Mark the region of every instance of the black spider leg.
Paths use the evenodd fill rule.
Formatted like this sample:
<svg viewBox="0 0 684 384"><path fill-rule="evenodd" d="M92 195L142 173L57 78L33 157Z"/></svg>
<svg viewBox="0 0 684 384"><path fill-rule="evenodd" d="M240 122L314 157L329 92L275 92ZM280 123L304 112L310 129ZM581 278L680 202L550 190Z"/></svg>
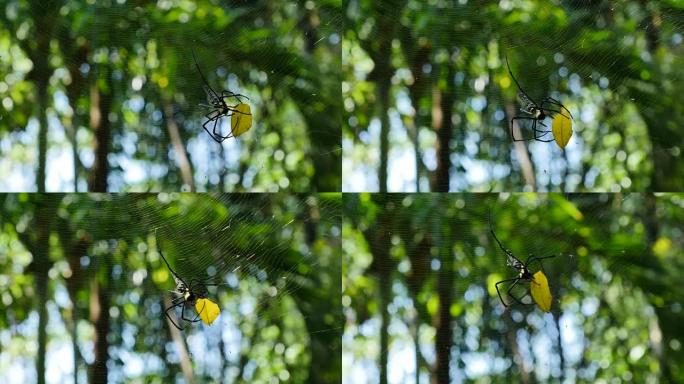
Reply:
<svg viewBox="0 0 684 384"><path fill-rule="evenodd" d="M185 309L186 305L187 305L187 301L183 302L186 304L183 308L182 317L182 319L188 322L193 323L201 321L198 319L199 315L194 319L190 319L185 316Z"/></svg>
<svg viewBox="0 0 684 384"><path fill-rule="evenodd" d="M181 278L170 266L161 249L159 239L157 234L157 230L155 228L155 237L157 245L157 248L168 269L169 269L172 274L174 278L174 283L178 280L181 281L187 288L187 284L184 279Z"/></svg>
<svg viewBox="0 0 684 384"><path fill-rule="evenodd" d="M216 100L219 100L225 106L227 106L223 100L224 98L235 97L242 104L241 96L249 100L249 97L244 95L235 93L231 91L225 90L221 91L221 96L210 86L207 80L203 74L200 68L193 48L192 49L193 59L200 75L207 89L209 90Z"/></svg>
<svg viewBox="0 0 684 384"><path fill-rule="evenodd" d="M196 292L200 293L195 295L199 298L206 298L207 286L215 286L222 285L219 283L203 283L198 280L193 278L190 282L191 286L191 291ZM206 306L206 302L200 311L197 312L197 316L190 322L197 322L200 315Z"/></svg>
<svg viewBox="0 0 684 384"><path fill-rule="evenodd" d="M533 139L519 138L519 139L515 137L514 132L514 122L517 121L522 120L533 121L533 130L535 129L537 120L535 117L529 116L516 116L511 119L511 121L510 132L512 140L515 142L532 140ZM520 124L517 125L520 126Z"/></svg>
<svg viewBox="0 0 684 384"><path fill-rule="evenodd" d="M505 58L507 66L508 71L511 77L515 83L519 91L523 93L529 100L533 100L523 89L520 85L515 77L512 72L510 68L509 61L508 63L507 55L505 55Z"/></svg>
<svg viewBox="0 0 684 384"><path fill-rule="evenodd" d="M232 136L224 137L217 133L216 132L216 128L219 120L223 117L228 116L217 110L209 112L205 117L209 119L202 125L203 129L208 133L213 140L220 144L226 139ZM211 131L207 128L207 124L212 123L210 122L215 122ZM216 115L209 117L215 113Z"/></svg>
<svg viewBox="0 0 684 384"><path fill-rule="evenodd" d="M224 117L228 116L229 115L222 112L220 112L219 115L215 118L214 123L212 130L212 136L214 140L220 143L222 142L231 136L230 134L226 136L221 135L220 133L216 131L217 127L220 129L219 121Z"/></svg>
<svg viewBox="0 0 684 384"><path fill-rule="evenodd" d="M546 112L547 117L548 116L552 116L551 114L555 115L558 114L559 114L566 117L567 118L571 118L562 112L562 111L544 107L546 108L539 107L538 109L541 111ZM546 126L545 124L542 125Z"/></svg>
<svg viewBox="0 0 684 384"><path fill-rule="evenodd" d="M539 138L547 133L540 136L537 135L537 128L536 130L537 119L536 117L528 116L516 116L511 119L511 125L510 129L511 137L513 141L527 141L533 139L516 139L513 133L513 125L515 120L533 120L533 130L535 135L534 140L545 142L549 142L553 140L546 141ZM516 78L513 74L510 68L509 62L506 54L505 57L506 63L509 74L515 83L519 91L529 100L534 103L532 98L528 95L520 85ZM535 108L540 110L542 109L535 104Z"/></svg>
<svg viewBox="0 0 684 384"><path fill-rule="evenodd" d="M211 136L213 140L220 144L226 139L232 136L224 137L217 133L216 132L216 128L218 121L220 118L228 115L217 109L204 116L210 119L203 124L203 129ZM230 110L230 109L227 105L223 99L223 97L226 91L221 92L221 98L219 94L214 91L203 74L200 68L193 47L192 52L194 62L199 73L205 85L205 90L211 94L223 107ZM206 125L214 120L214 125L212 130L213 134L207 129ZM217 113L217 115L213 117L208 117L213 113ZM232 92L229 93L233 94Z"/></svg>
<svg viewBox="0 0 684 384"><path fill-rule="evenodd" d="M198 62L193 48L192 47L192 51L193 59L195 63L197 69L204 83L208 89L213 94L216 99L221 100L222 100L217 93L213 90L204 76L198 64Z"/></svg>
<svg viewBox="0 0 684 384"><path fill-rule="evenodd" d="M179 298L173 300L175 301L179 299L181 299L182 300L177 303L175 303L170 306L165 310L165 314L167 317L171 322L177 329L182 331L185 328L181 328L171 317L168 312L174 308L175 308L181 305L185 306L186 301L183 297L179 297Z"/></svg>
<svg viewBox="0 0 684 384"><path fill-rule="evenodd" d="M237 99L241 104L242 102L243 101L239 98L242 97L243 97L247 99L248 100L250 100L249 97L248 97L244 95L235 93L231 91L225 90L221 93L222 98L229 98L233 97Z"/></svg>
<svg viewBox="0 0 684 384"><path fill-rule="evenodd" d="M216 121L214 125L213 132L215 136L221 139L221 142L229 138L230 138L234 137L233 133L232 120L231 123L230 132L225 136L224 136L219 132L216 131L217 125L220 131L220 126L218 126L218 120ZM223 112L222 117L226 117L231 116L237 111L230 109L229 107L225 107L229 109L229 113L224 113Z"/></svg>
<svg viewBox="0 0 684 384"><path fill-rule="evenodd" d="M491 209L488 213L489 217L489 222L490 232L499 246L502 251L508 256L511 257L517 261L522 265L522 261L517 258L511 251L505 248L496 235L493 228L491 218Z"/></svg>
<svg viewBox="0 0 684 384"><path fill-rule="evenodd" d="M545 130L539 130L537 126L538 123L546 127L546 126L543 122L539 122L537 118L530 116L516 116L511 119L511 123L510 132L512 140L516 142L523 141L528 141L533 140L543 142L550 142L554 140L553 138L547 140L542 138L551 131ZM534 133L534 137L530 138L516 138L514 134L514 122L519 120L528 120L532 121L532 130Z"/></svg>
<svg viewBox="0 0 684 384"><path fill-rule="evenodd" d="M499 285L510 281L516 281L515 285L519 279L520 278L516 277L514 278L507 279L497 282L495 285L496 290L502 304L506 307L508 307L508 304L506 304L502 297L499 289Z"/></svg>
<svg viewBox="0 0 684 384"><path fill-rule="evenodd" d="M497 282L495 285L496 290L502 304L506 307L510 306L504 301L500 292L499 285L505 283L513 281L513 283L506 291L506 295L510 297L514 300L521 305L530 305L521 301L526 295L526 294L519 298L518 298L510 291L522 280L526 280L518 277L507 279Z"/></svg>
<svg viewBox="0 0 684 384"><path fill-rule="evenodd" d="M543 104L550 104L559 106L561 108L567 112L570 118L574 120L574 118L569 110L559 101L549 96L548 96L542 100L540 104L541 109L545 109ZM560 111L555 111L556 113L560 113L561 115L566 116Z"/></svg>
<svg viewBox="0 0 684 384"><path fill-rule="evenodd" d="M197 312L197 316L192 321L192 322L196 322L201 320L198 320L206 305L206 303L204 303L201 310Z"/></svg>
<svg viewBox="0 0 684 384"><path fill-rule="evenodd" d="M517 116L511 119L511 136L513 141L525 141L534 140L542 142L551 142L555 140L555 138L545 140L541 138L551 131L541 131L536 128L536 123L537 119L533 117ZM516 139L513 134L513 120L534 120L533 124L534 138L530 139ZM535 108L541 111L559 113L564 116L566 116L560 111L555 111L550 109L544 108L544 103L555 104L566 110L572 119L572 115L568 109L557 100L549 96L542 100L539 106L535 105ZM509 74L515 83L519 91L530 100L533 100L522 88L512 72L506 54L505 58ZM541 122L540 122L540 125L547 126ZM540 135L537 133L543 133Z"/></svg>
<svg viewBox="0 0 684 384"><path fill-rule="evenodd" d="M511 292L514 287L521 281L526 281L529 279L526 279L518 277L516 281L508 288L507 292L506 292L508 296L514 299L518 304L523 305L529 305L533 303L525 303L521 300L523 299L528 295L527 290L521 297L517 297Z"/></svg>
<svg viewBox="0 0 684 384"><path fill-rule="evenodd" d="M188 300L184 298L183 303L183 305L181 311L181 319L191 323L196 321L196 319L192 320L186 317L185 314L186 309L188 305ZM190 285L187 285L188 293L189 291L192 296L194 293L194 287L193 283L194 279L190 280Z"/></svg>
<svg viewBox="0 0 684 384"><path fill-rule="evenodd" d="M544 274L546 276L546 272L541 261L541 260L556 257L556 255L547 256L543 257L538 257L531 255L530 255L527 260L525 264L526 268L529 264L536 261L539 262L540 267ZM532 277L531 282L536 284L540 285L534 281L534 277Z"/></svg>
<svg viewBox="0 0 684 384"><path fill-rule="evenodd" d="M234 137L233 132L233 127L231 121L231 128L230 133L224 136L219 132L216 131L217 127L220 129L218 122L221 118L231 116L235 114L252 115L250 114L238 111L226 105L224 109L227 112L217 109L212 111L208 113L205 117L209 119L203 124L203 128L212 138L212 139L218 143L222 143L226 139ZM214 124L211 131L208 131L207 124L214 122ZM237 122L239 124L240 115Z"/></svg>
<svg viewBox="0 0 684 384"><path fill-rule="evenodd" d="M541 142L550 142L555 140L554 138L548 139L541 139L546 135L551 132L543 121L537 120L537 122L533 125L534 139L535 140ZM538 129L537 124L538 124L547 128L546 130L542 130Z"/></svg>
<svg viewBox="0 0 684 384"><path fill-rule="evenodd" d="M552 258L556 257L556 255L547 256L543 257L538 257L530 255L527 260L525 264L526 267L530 265L533 262L539 262L541 268L544 274L546 274L546 272L544 269L543 264L540 260Z"/></svg>

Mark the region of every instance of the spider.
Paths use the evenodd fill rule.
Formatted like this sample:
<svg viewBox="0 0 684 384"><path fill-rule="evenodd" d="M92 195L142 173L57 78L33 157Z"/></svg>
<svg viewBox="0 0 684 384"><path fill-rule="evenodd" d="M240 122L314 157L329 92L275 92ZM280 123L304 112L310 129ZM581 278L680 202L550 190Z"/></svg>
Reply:
<svg viewBox="0 0 684 384"><path fill-rule="evenodd" d="M207 297L208 293L207 286L216 286L221 284L212 284L200 282L194 279L190 280L190 285L171 268L161 249L159 240L155 231L158 250L167 267L173 276L176 286L175 291L170 291L179 296L172 300L172 304L166 308L164 313L174 326L179 330L183 330L169 314L169 311L177 307L181 307L181 319L189 323L193 323L201 321L200 316L204 310L205 304L208 302L214 305ZM187 318L185 314L187 306L196 308L197 312L197 316L193 319ZM208 301L203 301L203 304L198 311L196 305L199 299L205 299Z"/></svg>
<svg viewBox="0 0 684 384"><path fill-rule="evenodd" d="M491 219L491 212L489 213L489 220L490 232L499 246L506 256L507 260L507 266L509 266L516 270L518 274L516 277L499 281L495 285L496 290L502 304L506 307L511 304L506 304L502 297L498 285L509 282L513 282L505 293L512 298L518 303L522 305L533 304L531 303L523 303L522 300L528 293L519 298L514 296L511 291L519 282L531 282L535 279L529 269L531 263L536 261L538 261L543 271L543 267L541 260L555 257L555 255L543 257L538 257L530 255L524 263L519 259L509 250L504 247L497 237L492 226Z"/></svg>
<svg viewBox="0 0 684 384"><path fill-rule="evenodd" d="M248 106L245 108L241 107L243 104L241 96L249 100L247 96L241 95L228 90L224 90L219 94L209 85L200 68L193 48L192 52L194 61L198 71L205 85L203 87L207 95L208 105L204 104L199 104L212 110L204 116L209 119L203 124L203 128L210 136L213 140L220 144L225 140L229 138L234 137L242 132L234 135L234 128L240 125L241 115L251 116ZM220 130L218 123L221 118L236 115L237 113L237 119L234 121L231 120L231 131L228 135L224 136L217 132L217 126ZM237 98L238 104L230 106L224 100L228 98ZM213 121L213 127L211 131L206 126Z"/></svg>
<svg viewBox="0 0 684 384"><path fill-rule="evenodd" d="M566 111L571 119L573 119L572 115L568 109L559 101L549 96L541 100L540 103L535 102L522 88L513 74L506 55L505 58L509 74L515 83L518 89L517 97L521 105L520 109L525 115L514 116L511 120L510 134L513 141L526 141L531 139L520 138L516 139L514 135L513 126L515 120L531 120L534 134L533 140L544 142L551 142L555 140L553 137L545 140L544 136L551 132L549 129L543 130L538 129L537 124L547 128L543 121L552 114L560 114L568 118L562 111ZM550 106L555 105L560 109L551 109L544 106L546 105Z"/></svg>

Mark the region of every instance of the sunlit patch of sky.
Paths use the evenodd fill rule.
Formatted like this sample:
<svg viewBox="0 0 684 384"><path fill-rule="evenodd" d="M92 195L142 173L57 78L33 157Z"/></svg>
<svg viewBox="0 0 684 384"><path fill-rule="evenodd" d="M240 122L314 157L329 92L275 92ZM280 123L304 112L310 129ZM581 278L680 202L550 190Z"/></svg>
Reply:
<svg viewBox="0 0 684 384"><path fill-rule="evenodd" d="M7 192L32 191L36 191L35 180L35 171L29 162L37 160L37 152L28 150L28 148L37 148L38 123L36 119L30 119L24 132L12 132L2 140L0 147L2 150L2 156L0 156L0 169L4 175L0 180L0 189ZM19 150L24 153L27 157L28 162L17 162L12 153L16 146L25 147Z"/></svg>

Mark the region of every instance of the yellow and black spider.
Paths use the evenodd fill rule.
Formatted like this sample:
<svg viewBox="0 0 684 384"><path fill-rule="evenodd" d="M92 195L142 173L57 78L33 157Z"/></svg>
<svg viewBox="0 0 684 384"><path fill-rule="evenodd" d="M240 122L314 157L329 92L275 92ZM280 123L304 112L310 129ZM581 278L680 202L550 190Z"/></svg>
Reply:
<svg viewBox="0 0 684 384"><path fill-rule="evenodd" d="M220 94L213 90L204 76L200 68L193 48L192 53L194 62L201 77L204 83L204 89L207 95L208 105L199 104L212 110L204 116L209 119L203 124L203 128L210 136L215 141L219 144L225 140L232 137L237 137L249 130L252 125L252 116L249 104L243 103L241 98L249 99L248 97L228 90L223 90ZM219 120L224 117L231 116L231 132L224 136L217 131L218 127L220 130ZM224 99L233 98L237 100L238 104L232 105L228 105ZM213 127L211 131L206 126L213 121Z"/></svg>
<svg viewBox="0 0 684 384"><path fill-rule="evenodd" d="M546 277L543 272L543 267L541 260L555 257L556 255L541 257L530 255L524 263L519 259L509 250L504 247L495 234L491 221L491 211L489 214L489 225L491 233L500 248L506 256L507 261L507 265L517 271L517 276L512 278L502 280L496 283L495 287L500 300L504 307L508 307L511 303L507 304L503 299L499 289L500 284L513 282L506 291L506 295L510 297L518 303L522 305L527 305L533 303L525 303L521 300L527 295L527 291L522 297L517 297L511 292L513 288L521 282L530 282L532 297L542 310L548 312L551 304L551 295ZM531 273L529 267L532 262L539 262L541 269L534 274Z"/></svg>
<svg viewBox="0 0 684 384"><path fill-rule="evenodd" d="M513 141L521 141L534 140L542 142L550 142L556 140L555 136L550 138L544 138L547 134L552 133L543 121L548 117L552 117L555 115L560 115L567 119L568 123L573 117L569 110L559 101L549 96L542 99L540 103L535 102L523 89L511 71L507 57L505 57L508 71L518 89L517 97L521 105L520 110L524 115L514 116L511 120L510 133ZM513 129L515 120L532 121L532 130L534 134L534 138L515 138ZM555 105L557 109L548 108ZM538 125L545 127L546 129L539 128Z"/></svg>
<svg viewBox="0 0 684 384"><path fill-rule="evenodd" d="M209 325L217 318L220 313L219 306L208 298L207 286L217 286L222 284L203 283L195 279L190 279L189 284L172 269L162 252L158 236L155 230L155 235L157 246L159 253L173 277L176 285L176 290L171 292L177 295L170 306L166 308L164 312L167 317L176 328L180 330L184 329L177 324L169 314L172 309L179 307L181 308L181 319L188 323L192 323L202 321ZM194 319L186 318L186 307L195 307L197 314Z"/></svg>

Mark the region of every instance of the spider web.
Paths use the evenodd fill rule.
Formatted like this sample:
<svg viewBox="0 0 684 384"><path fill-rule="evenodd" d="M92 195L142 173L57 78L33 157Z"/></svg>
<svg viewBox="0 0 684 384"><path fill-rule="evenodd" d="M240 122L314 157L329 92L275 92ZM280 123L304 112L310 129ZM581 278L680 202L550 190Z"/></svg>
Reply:
<svg viewBox="0 0 684 384"><path fill-rule="evenodd" d="M30 190L35 181L25 176L38 160L19 157L16 152L20 147L32 152L38 145L38 126L36 113L27 109L25 100L33 86L27 77L33 65L16 41L26 39L25 33L52 41L53 49L39 53L52 60L54 89L50 88L47 175L48 191L73 190L73 157L67 124L76 112L87 117L81 100L68 100L68 87L79 81L90 82L111 64L111 87L120 101L111 106L112 136L110 191L150 191L149 183L181 168L172 135L168 132L169 114L173 115L192 165L193 179L199 191L212 190L217 185L225 185L225 190L270 192L280 190L309 191L309 185L282 175L290 173L304 177L315 169L322 175L334 174L341 179L336 163L341 155L340 136L341 101L339 97L340 23L339 5L335 1L309 2L273 1L269 2L221 1L182 2L160 1L140 6L137 2L121 1L92 4L53 0L45 2L34 2L33 6L61 14L67 29L74 29L65 43L62 29L41 30L29 17L15 37L10 33L0 35L11 44L11 51L0 50L0 72L8 75L7 82L0 85L0 99L7 110L0 113L0 129L9 133L2 136L3 160L0 165L11 177L4 177L0 189L12 191ZM238 138L225 140L220 146L202 129L208 110L198 104L207 102L202 80L193 61L191 47L196 51L200 67L214 91L229 90L248 96L253 118L252 128ZM94 163L93 133L87 122L73 121L80 175ZM27 14L27 4L11 1L2 11L19 18L13 20L18 26ZM224 135L230 131L230 118L221 118L219 129ZM29 122L14 117L12 109L26 112ZM83 58L67 52L66 48L88 52ZM27 89L17 98L9 90ZM73 67L85 80L69 73ZM87 190L84 179L78 190Z"/></svg>
<svg viewBox="0 0 684 384"><path fill-rule="evenodd" d="M340 218L338 196L242 194L80 195L45 195L47 200L60 200L60 216L71 219L75 230L93 237L92 251L81 258L81 270L68 272L70 266L61 258L54 263L50 276L81 276L82 284L107 275L107 283L102 285L109 295L111 324L109 332L109 375L123 381L141 377L166 376L168 370L181 376L178 368L186 349L196 379L209 380L227 379L266 382L274 375L288 375L295 381L307 376L314 351L335 355L339 347L340 321L334 298L338 293L340 274L339 244ZM158 253L159 245L174 270L183 278L222 284L208 289L208 298L219 305L221 313L212 325L178 323L184 327L179 340L171 337L175 331L164 316L165 300L174 297L167 291L176 289L172 277ZM75 307L65 294L65 282L59 277L54 282L48 304L50 314L47 359L48 382L62 382L73 375L71 365L50 357L57 353L71 355L60 336L69 333L62 315ZM94 357L91 343L84 332L93 325L82 319L78 326L80 360L91 363ZM16 374L30 374L16 368L20 361L9 365ZM86 300L75 303L78 309L88 308ZM80 365L79 375L85 383L86 370ZM191 319L196 315L194 307L185 311ZM27 320L28 329L35 330L34 320ZM15 268L19 267L21 258L17 257ZM159 244L155 241L155 229L158 233ZM27 331L24 337L36 337ZM181 314L170 312L173 317Z"/></svg>
<svg viewBox="0 0 684 384"><path fill-rule="evenodd" d="M249 96L255 126L251 130L252 140L258 140L271 131L281 131L283 127L269 127L257 124L260 115L281 114L287 122L305 125L299 106L290 104L274 105L274 101L263 98L258 88L267 87L271 94L288 92L298 97L307 99L307 103L317 104L328 112L327 117L334 117L341 108L341 101L336 90L339 83L338 79L341 37L341 14L330 9L331 3L316 7L312 1L302 4L283 2L274 7L293 10L302 6L308 9L317 8L322 15L316 30L306 32L300 36L293 35L285 40L303 51L309 49L312 53L311 61L306 61L301 57L281 54L267 48L284 44L283 37L276 31L262 34L262 38L251 47L241 45L244 36L234 37L230 33L241 34L243 29L237 22L236 29L217 33L200 30L194 32L198 46L197 50L204 50L219 58L219 67L207 68L199 64L211 87L219 93L224 89ZM340 130L329 130L315 126L308 126L305 133L289 138L284 149L286 157L289 150L304 150L314 163L335 154L341 154ZM321 50L331 53L335 56L332 62L316 62L316 50L321 46ZM326 148L317 147L310 139L312 133L328 137L324 140L333 144ZM246 78L238 78L230 69L235 63L240 67L248 66ZM217 130L225 135L230 129L230 118L221 118ZM266 165L270 156L266 155L259 162L253 173L255 177ZM194 81L201 88L201 77L198 72L185 81ZM201 96L196 103L188 102L187 109L201 110L195 104L205 102ZM195 70L195 64L188 55L182 65ZM334 90L312 88L312 84L321 82ZM235 41L240 49L231 44L217 46L216 41ZM311 67L310 71L300 75L297 71L300 66ZM256 11L245 7L238 14L252 14ZM296 20L282 21L295 27ZM184 51L188 48L179 44L177 48ZM317 40L311 40L308 35L317 36ZM320 97L330 97L335 96L324 101ZM239 138L234 143L240 144Z"/></svg>
<svg viewBox="0 0 684 384"><path fill-rule="evenodd" d="M282 206L273 206L272 197L267 195L218 195L217 200L226 206L229 216L220 220L208 220L204 223L196 221L196 226L190 226L180 220L169 223L151 222L150 226L159 227L160 242L167 257L174 257L177 273L188 281L192 279L208 284L219 284L218 288L208 287L209 298L222 300L222 316L226 316L222 325L238 326L248 324L247 329L257 333L259 328L267 328L270 324L283 326L282 322L297 306L310 307L304 299L317 289L321 279L339 279L339 265L335 267L336 261L315 255L316 244L307 244L307 236L311 236L313 221L320 220L328 227L323 240L330 245L337 244L335 228L339 215L333 204L312 196L299 196L285 197ZM306 330L311 338L320 333L338 333L338 324L330 324L327 328ZM205 373L214 372L216 362L207 358ZM164 240L164 230L174 227L175 237ZM205 359L202 353L195 353L197 363ZM319 274L322 269L330 270L331 274ZM333 291L327 293L327 297L336 295ZM205 212L188 213L192 215L201 215ZM300 317L299 321L307 321L306 317Z"/></svg>
<svg viewBox="0 0 684 384"><path fill-rule="evenodd" d="M646 266L650 269L659 262L653 257L644 257L651 253L643 228L648 197L643 194L519 194L397 194L385 195L385 205L392 208L393 224L381 226L380 232L389 231L392 246L389 252L392 262L368 261L369 253L378 252L373 244L368 244L369 249L353 248L345 243L360 241L344 233L343 262L347 270L343 277L343 294L352 296L351 303L357 300L363 301L362 285L354 285L358 274L374 280L383 273L392 279L392 300L389 304L389 382L413 382L413 345L409 337L417 306L412 305L412 297L427 301L428 310L436 311L427 299L434 295L440 284L438 275L443 266L437 251L418 246L425 241L447 243L453 264L453 290L452 315L470 327L478 326L464 309L469 302L477 313L493 311L490 321L502 322L504 317L512 318L510 325L529 335L548 335L543 314L536 305L520 305L515 303L506 308L500 302L493 286L497 281L516 276L517 272L506 265L506 257L489 232L488 211L492 213L492 225L503 245L524 262L528 255L557 257L544 260L543 264L553 297L551 313L555 316L577 310L577 303L592 303L595 298L583 296L587 284L607 285L615 279L630 280L635 275L623 276L623 270L628 266ZM379 315L365 313L362 304L345 304L344 310L348 320L343 337L344 373L349 383L359 380L366 382L376 382L378 372L373 369L378 360L377 353L362 355L353 352L377 347L379 340ZM428 319L428 324L419 324L422 355L427 359L434 358L430 338L435 336ZM476 349L463 354L473 357L486 346L472 347L466 334L471 331L454 326L455 339L451 342L466 351L470 348ZM410 295L412 281L433 287ZM372 221L361 225L359 230L380 224ZM521 293L528 293L528 282L521 284ZM542 378L554 366L542 367ZM492 363L493 373L501 368L501 364ZM447 225L449 229L447 237L440 233ZM530 269L533 274L540 268L536 263ZM410 239L412 245L406 249L406 239ZM473 373L471 379L483 376ZM407 214L411 219L400 219Z"/></svg>
<svg viewBox="0 0 684 384"><path fill-rule="evenodd" d="M361 27L347 31L349 39L343 50L344 77L350 83L342 97L349 103L343 137L344 156L344 191L378 190L374 180L379 158L375 154L380 145L380 123L375 111L355 103L364 87L373 86L375 63L359 41L364 39L376 41L389 31L377 31L378 36L367 36L383 17L400 20L402 24L392 37L392 88L390 93L388 187L390 191L414 191L419 183L421 191L431 190L429 172L437 168L437 130L433 125L435 120L451 119L453 134L449 144L452 167L449 190L476 192L520 190L526 183L521 171L529 160L538 191L590 191L609 192L653 190L648 174L662 172L665 179L676 176L654 168L653 164L680 164L684 142L677 121L681 121L676 103L684 83L681 49L684 30L680 7L670 2L644 4L585 1L506 1L486 3L405 1L400 8L373 3L373 18L358 10L366 1L350 1L346 13ZM508 75L504 59L505 54L509 58L513 74L529 96L538 103L547 96L560 100L574 116L572 137L564 152L556 143L527 142L512 143L510 135L511 117L524 115L516 98L517 88ZM450 116L434 115L433 91L442 91L441 100L451 95L453 103ZM448 76L454 81L454 94L447 95L445 83ZM518 125L522 133L531 136L531 126L529 122ZM411 94L424 94L415 105ZM405 165L415 163L416 157L422 162L416 167ZM551 118L544 122L551 131Z"/></svg>
<svg viewBox="0 0 684 384"><path fill-rule="evenodd" d="M591 237L598 227L608 228L608 232L621 232L618 236L628 237L631 230L628 226L625 217L636 210L637 205L644 204L644 196L640 194L537 194L505 195L492 204L492 225L503 245L524 263L529 256L540 257L555 256L541 261L545 272L550 281L550 285L554 296L565 291L559 282L561 277L570 278L576 272L579 263L589 260L596 269L596 275L586 277L591 280L609 278L618 273L626 265L644 262L640 256L648 253L648 246L644 240L635 236L634 242L626 242L621 246L612 241L607 241L600 245L586 243L582 238ZM492 241L492 251L496 250L503 266L505 265L505 256L496 243ZM501 271L503 276L516 277L515 269L507 267ZM532 274L541 269L540 264L535 262L529 266ZM497 227L505 228L507 240L501 239ZM522 286L524 292L529 291L529 282ZM541 233L539 223L548 223ZM549 212L555 208L553 217Z"/></svg>

